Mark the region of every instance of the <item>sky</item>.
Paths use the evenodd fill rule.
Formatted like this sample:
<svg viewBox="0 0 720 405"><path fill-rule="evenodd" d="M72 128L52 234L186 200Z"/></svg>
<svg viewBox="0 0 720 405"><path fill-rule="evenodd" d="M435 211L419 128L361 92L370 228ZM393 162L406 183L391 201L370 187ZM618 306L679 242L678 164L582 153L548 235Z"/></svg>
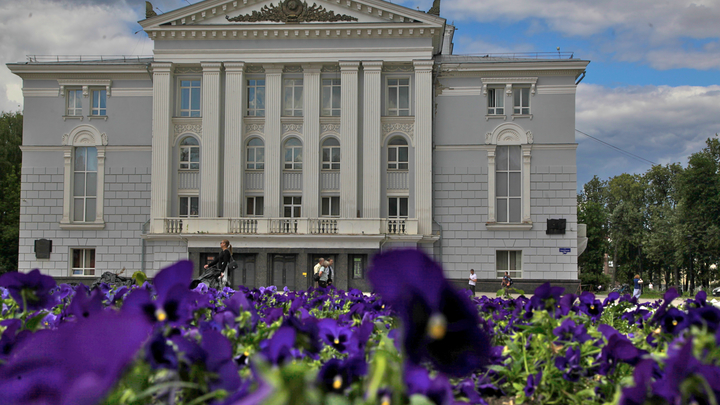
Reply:
<svg viewBox="0 0 720 405"><path fill-rule="evenodd" d="M454 54L480 54L514 52L570 52L577 58L591 61L586 76L578 86L576 104L576 130L578 170L578 189L595 175L604 180L623 173L644 173L654 164L687 163L687 158L704 147L706 139L720 133L720 0L441 0L441 16L458 28L454 38ZM137 23L145 14L145 0L0 0L0 111L22 111L22 81L5 67L5 63L26 61L26 55L152 55L153 44ZM199 0L153 0L158 14L195 3ZM432 0L393 0L397 4L425 11L432 7Z"/></svg>

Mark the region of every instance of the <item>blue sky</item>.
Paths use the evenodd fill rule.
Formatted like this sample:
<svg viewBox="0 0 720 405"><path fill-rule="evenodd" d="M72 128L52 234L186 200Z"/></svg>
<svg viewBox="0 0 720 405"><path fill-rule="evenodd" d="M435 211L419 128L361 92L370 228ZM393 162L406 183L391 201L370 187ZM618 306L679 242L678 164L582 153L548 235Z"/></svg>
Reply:
<svg viewBox="0 0 720 405"><path fill-rule="evenodd" d="M558 46L562 52L574 52L574 57L590 60L586 76L578 87L576 128L590 135L652 162L663 164L675 162L686 163L689 155L702 149L705 140L720 131L720 0L441 0L441 15L458 28L454 41L456 54L514 52L555 52ZM145 0L26 0L0 3L0 112L22 109L22 82L4 67L4 63L24 61L27 54L49 55L151 54L152 44L136 22L144 17ZM578 188L595 175L603 179L624 173L643 173L650 167L650 163L622 153L578 133ZM154 0L156 10L165 12L193 3L198 0ZM432 0L394 0L398 4L425 11L432 7Z"/></svg>

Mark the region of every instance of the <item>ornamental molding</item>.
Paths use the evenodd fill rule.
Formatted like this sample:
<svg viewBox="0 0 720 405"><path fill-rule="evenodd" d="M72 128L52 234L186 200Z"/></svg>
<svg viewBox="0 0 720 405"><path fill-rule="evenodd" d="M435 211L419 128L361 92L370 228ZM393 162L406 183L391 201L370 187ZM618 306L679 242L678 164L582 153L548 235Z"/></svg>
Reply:
<svg viewBox="0 0 720 405"><path fill-rule="evenodd" d="M285 66L283 69L283 73L301 73L304 71L303 70L302 66Z"/></svg>
<svg viewBox="0 0 720 405"><path fill-rule="evenodd" d="M382 125L383 131L383 135L387 135L394 132L401 132L406 134L412 137L412 134L414 134L414 123L386 123Z"/></svg>
<svg viewBox="0 0 720 405"><path fill-rule="evenodd" d="M291 132L302 134L303 132L303 124L297 124L291 123L289 124L284 124L282 125L283 129L282 133L284 135Z"/></svg>
<svg viewBox="0 0 720 405"><path fill-rule="evenodd" d="M386 73L410 73L414 71L414 67L411 65L387 65L383 64L382 71Z"/></svg>
<svg viewBox="0 0 720 405"><path fill-rule="evenodd" d="M245 72L250 74L253 73L264 73L265 71L265 69L260 65L252 65L246 67Z"/></svg>
<svg viewBox="0 0 720 405"><path fill-rule="evenodd" d="M512 91L513 85L530 85L530 91L532 95L536 95L536 85L538 78L536 77L499 77L497 78L483 78L482 83L483 95L486 96L487 94L487 89L488 85L497 85L501 84L505 86L506 92L508 96L512 95Z"/></svg>
<svg viewBox="0 0 720 405"><path fill-rule="evenodd" d="M108 136L104 133L100 133L93 125L83 124L76 127L69 133L62 135L61 144L64 146L108 146Z"/></svg>
<svg viewBox="0 0 720 405"><path fill-rule="evenodd" d="M340 72L340 66L338 65L323 65L321 71L322 72Z"/></svg>
<svg viewBox="0 0 720 405"><path fill-rule="evenodd" d="M258 11L254 11L250 14L240 15L233 17L226 16L227 21L232 22L258 22L265 21L289 23L314 22L359 21L356 17L341 14L337 14L333 11L329 11L315 3L311 6L308 6L307 2L298 0L282 0L276 6L272 3L263 7Z"/></svg>
<svg viewBox="0 0 720 405"><path fill-rule="evenodd" d="M321 124L321 135L327 133L335 133L339 134L340 132L340 124L333 123L329 123L327 124Z"/></svg>
<svg viewBox="0 0 720 405"><path fill-rule="evenodd" d="M58 84L60 89L58 94L61 96L65 96L65 91L67 87L81 87L82 91L83 97L89 97L89 87L105 87L106 92L107 96L111 96L111 92L112 80L108 79L57 79Z"/></svg>
<svg viewBox="0 0 720 405"><path fill-rule="evenodd" d="M264 130L265 126L264 124L257 124L253 123L251 124L246 124L245 127L245 133L257 132L258 133L264 134Z"/></svg>
<svg viewBox="0 0 720 405"><path fill-rule="evenodd" d="M203 70L202 71L202 67L176 67L175 70L175 74L201 74Z"/></svg>
<svg viewBox="0 0 720 405"><path fill-rule="evenodd" d="M181 124L174 124L174 143L176 143L179 137L183 134L187 133L191 133L195 135L201 139L202 137L202 124L194 124L185 123Z"/></svg>
<svg viewBox="0 0 720 405"><path fill-rule="evenodd" d="M492 145L524 145L533 144L534 138L531 131L526 131L518 125L513 123L504 123L499 125L491 132L486 133L485 138L485 143Z"/></svg>

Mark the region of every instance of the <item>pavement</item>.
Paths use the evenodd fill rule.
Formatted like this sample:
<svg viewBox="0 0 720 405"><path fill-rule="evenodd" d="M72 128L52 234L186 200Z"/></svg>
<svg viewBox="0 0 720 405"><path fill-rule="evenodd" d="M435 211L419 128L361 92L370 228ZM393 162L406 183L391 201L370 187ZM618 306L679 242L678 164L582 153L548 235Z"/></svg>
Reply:
<svg viewBox="0 0 720 405"><path fill-rule="evenodd" d="M478 292L474 295L479 298L479 297L486 296L492 298L496 297L496 293L488 293ZM677 298L673 300L672 305L677 306L684 303L687 297ZM641 296L638 301L642 303L648 302L652 302L656 301L661 298L644 298ZM606 293L601 295L597 295L597 299L603 300L607 297ZM509 294L513 299L518 297L522 294ZM533 294L524 294L525 297L529 298L533 296ZM712 301L713 297L708 297L708 301Z"/></svg>

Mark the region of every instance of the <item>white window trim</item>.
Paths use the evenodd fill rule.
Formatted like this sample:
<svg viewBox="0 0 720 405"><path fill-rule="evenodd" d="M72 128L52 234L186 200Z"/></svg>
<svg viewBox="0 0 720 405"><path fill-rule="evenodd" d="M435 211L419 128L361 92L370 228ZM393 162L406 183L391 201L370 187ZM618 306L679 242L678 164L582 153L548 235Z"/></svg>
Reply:
<svg viewBox="0 0 720 405"><path fill-rule="evenodd" d="M497 249L495 255L495 273L497 279L502 279L505 271L509 272L515 272L519 273L519 277L517 274L513 277L513 275L509 274L511 278L522 279L523 277L524 268L523 263L525 256L524 252L521 250L505 250ZM520 252L520 260L519 262L520 266L519 270L502 269L498 269L497 252ZM509 263L509 257L508 259L508 265ZM501 271L503 273L500 276Z"/></svg>
<svg viewBox="0 0 720 405"><path fill-rule="evenodd" d="M107 89L98 87L94 87L89 89L89 96L90 94L89 101L89 118L95 118L99 119L101 118L107 120L107 109L108 111L107 102L108 95ZM104 89L106 92L106 99L105 114L94 114L94 103L95 99L94 92L97 91L103 91ZM98 103L98 110L101 109Z"/></svg>
<svg viewBox="0 0 720 405"><path fill-rule="evenodd" d="M203 114L202 107L203 109L203 83L202 76L194 75L190 76L176 76L176 87L177 91L176 104L176 113L175 117L179 118L190 119L201 119ZM191 116L182 116L182 91L181 82L184 81L200 81L200 103L199 116L195 117Z"/></svg>
<svg viewBox="0 0 720 405"><path fill-rule="evenodd" d="M265 152L265 143L263 139L258 136L251 136L245 140L245 152L243 157L244 161L244 170L252 172L263 172L264 170L266 157ZM263 149L263 160L261 163L263 164L263 168L257 168L258 161L257 160L257 149ZM256 166L254 168L249 168L248 165L251 164L247 159L248 153L251 149L254 151L255 161L251 163ZM255 139L262 141L262 146L250 146L249 143Z"/></svg>
<svg viewBox="0 0 720 405"><path fill-rule="evenodd" d="M282 210L282 218L291 218L293 219L302 218L303 213L302 204L302 195L283 195ZM291 217L284 217L284 212L286 207L291 207ZM296 217L294 215L294 208L300 207L300 216ZM292 198L291 203L286 205L284 198ZM300 198L300 202L296 204L294 198Z"/></svg>
<svg viewBox="0 0 720 405"><path fill-rule="evenodd" d="M264 217L265 206L264 201L264 195L246 195L245 198L245 204L244 217L249 217L253 218L258 217ZM263 214L257 214L257 198L263 198ZM247 213L248 204L247 200L249 199L253 199L253 212L255 212L251 215Z"/></svg>
<svg viewBox="0 0 720 405"><path fill-rule="evenodd" d="M410 145L404 137L400 136L407 143L404 145L390 145L390 142L394 139L398 137L397 135L388 138L385 154L386 152L387 165L386 170L396 172L409 172L410 154ZM400 148L406 148L408 160L406 161L399 161L399 152ZM395 149L396 160L392 161L389 160L389 149ZM400 169L400 164L407 164L408 168L404 169ZM395 164L395 168L391 168L389 164Z"/></svg>
<svg viewBox="0 0 720 405"><path fill-rule="evenodd" d="M340 117L341 113L341 108L333 108L332 105L333 99L332 95L333 93L332 91L333 87L339 87L341 88L341 81L340 77L321 77L320 110L320 117ZM331 93L330 102L330 107L326 109L330 111L330 115L324 113L325 107L322 103L323 103L323 92L325 88L330 88L330 95ZM323 80L336 80L340 81L340 84L336 85L332 84L328 85L323 84ZM342 92L339 97L341 102L342 98ZM337 110L337 115L333 114Z"/></svg>
<svg viewBox="0 0 720 405"><path fill-rule="evenodd" d="M98 255L97 249L93 247L71 247L69 257L69 271L70 277L76 278L89 277L98 277L97 273ZM91 250L95 251L95 268L77 268L73 267L73 251L82 249L82 251ZM83 275L78 274L78 275L74 274L74 269L83 269ZM86 270L90 269L94 270L94 274L90 275L84 274Z"/></svg>
<svg viewBox="0 0 720 405"><path fill-rule="evenodd" d="M340 167L336 168L332 168L333 164L342 165L342 151L340 143L338 137L326 137L321 140L320 156L321 164L321 171L339 171ZM340 153L340 162L332 162L332 151L336 147ZM325 146L325 142L330 138L334 138L338 141L338 145L331 145ZM329 148L329 154L330 160L325 162L324 157L324 150ZM329 166L328 168L325 168L325 164Z"/></svg>
<svg viewBox="0 0 720 405"><path fill-rule="evenodd" d="M295 94L299 88L301 92L305 92L304 85L305 85L303 77L294 78L290 77L283 79L282 88L282 94L281 98L282 104L282 112L281 116L286 117L302 117L304 114L304 98L301 98L302 101L299 102L303 104L299 109L295 104ZM292 100L292 106L287 106L285 102L285 88L292 88L293 95ZM287 84L292 81L292 86ZM299 110L300 115L296 115ZM296 83L299 79L300 84Z"/></svg>
<svg viewBox="0 0 720 405"><path fill-rule="evenodd" d="M257 117L264 118L266 114L267 106L267 79L264 77L247 77L245 84L246 92L244 96L245 100L246 107L245 116L250 118ZM256 81L261 80L266 81L261 87L265 89L264 96L265 97L264 102L265 108L260 109L258 108L250 108L249 97L249 88L253 88L257 89L258 85L250 86L250 80L254 80ZM262 111L262 115L257 114L258 111ZM255 114L249 114L252 110ZM255 92L257 100L257 91Z"/></svg>
<svg viewBox="0 0 720 405"><path fill-rule="evenodd" d="M190 194L178 193L177 197L178 207L178 218L199 218L200 216L201 202L198 194ZM195 215L191 215L189 211L191 204L191 200L188 200L188 216L180 216L180 207L182 206L181 201L182 198L198 198L198 213Z"/></svg>
<svg viewBox="0 0 720 405"><path fill-rule="evenodd" d="M79 114L69 114L70 107L69 104L69 97L71 93L75 93L82 90L79 88L74 87L72 88L65 89L65 109L63 117L68 118L80 118L82 121L83 115L83 111L84 107L81 98L81 105L79 109Z"/></svg>
<svg viewBox="0 0 720 405"><path fill-rule="evenodd" d="M505 97L503 93L503 87L498 87L493 86L488 89L484 89L486 94L485 98L487 106L486 109L486 116L491 117L505 117L507 109ZM494 107L496 112L491 114L489 111L490 107L490 96L494 90L496 98L496 100L499 93L500 99L503 103L502 110L503 108L503 113L497 113L497 109L501 107Z"/></svg>
<svg viewBox="0 0 720 405"><path fill-rule="evenodd" d="M321 215L319 215L323 218L336 218L340 217L340 196L338 195L323 195L322 197L321 195L320 207L320 211ZM330 213L326 215L322 214L322 200L327 198L330 199L329 207L329 211ZM338 214L336 215L332 215L332 199L337 197L338 201Z"/></svg>
<svg viewBox="0 0 720 405"><path fill-rule="evenodd" d="M64 180L63 215L59 224L61 229L70 230L99 230L104 229L105 225L104 218L104 196L105 150L108 143L107 135L98 131L95 127L87 124L83 124L76 127L68 134L63 135L62 140L64 155ZM75 222L71 221L71 217L73 209L72 183L73 173L73 156L74 148L79 146L96 147L97 151L97 168L96 217L95 221L83 222Z"/></svg>
<svg viewBox="0 0 720 405"><path fill-rule="evenodd" d="M522 112L522 90L530 88L527 86L517 85L519 86L513 86L512 103L513 108L512 113L513 119L523 117L528 117L532 119L532 105L530 92L528 92L528 112L524 114ZM518 107L515 106L515 94L516 90L520 92L521 101L521 105ZM515 108L520 108L521 112L519 113L515 113ZM532 89L529 90L532 91Z"/></svg>
<svg viewBox="0 0 720 405"><path fill-rule="evenodd" d="M287 142L294 138L292 136L283 140L282 145L282 171L303 171L303 150L304 146L302 140L295 138L300 142L300 146L287 146ZM285 160L286 154L286 149L291 148L292 150L291 156L293 160L289 162ZM295 162L295 150L299 148L301 158L300 162ZM290 168L286 168L285 165L290 164L293 166ZM300 168L295 166L299 164Z"/></svg>
<svg viewBox="0 0 720 405"><path fill-rule="evenodd" d="M536 94L536 88L538 77L495 77L491 78L482 78L482 92L487 104L488 96L488 87L495 88L504 86L505 90L506 98L510 98L509 103L506 99L504 103L505 114L487 114L487 108L485 109L486 117L486 121L490 119L497 118L507 119L508 111L508 105L513 106L513 86L529 86L531 98ZM528 115L513 115L510 109L510 114L512 118L528 117L532 118L532 114Z"/></svg>
<svg viewBox="0 0 720 405"><path fill-rule="evenodd" d="M387 212L387 218L395 220L402 219L406 219L410 218L410 199L408 195L388 195L387 198L388 203ZM408 216L400 216L400 199L406 198L408 206L407 208L408 212ZM398 216L390 216L390 199L397 199L397 204L398 204L397 208Z"/></svg>
<svg viewBox="0 0 720 405"><path fill-rule="evenodd" d="M401 76L385 76L385 108L384 115L390 117L404 117L413 116L413 104L412 87L413 81L410 75L403 75ZM387 81L395 79L400 80L403 79L408 79L408 115L400 115L399 113L401 109L398 107L397 109L398 115L390 115L389 98L389 90L390 86ZM399 83L397 86L399 87Z"/></svg>
<svg viewBox="0 0 720 405"><path fill-rule="evenodd" d="M533 225L530 214L530 173L531 153L533 141L533 134L514 123L504 123L497 126L494 131L487 133L485 143L492 146L488 151L488 220L486 224L486 229L495 231L508 230L531 230ZM495 160L496 146L505 146L520 145L522 149L522 183L521 194L522 200L521 223L497 223L496 218L496 173Z"/></svg>

